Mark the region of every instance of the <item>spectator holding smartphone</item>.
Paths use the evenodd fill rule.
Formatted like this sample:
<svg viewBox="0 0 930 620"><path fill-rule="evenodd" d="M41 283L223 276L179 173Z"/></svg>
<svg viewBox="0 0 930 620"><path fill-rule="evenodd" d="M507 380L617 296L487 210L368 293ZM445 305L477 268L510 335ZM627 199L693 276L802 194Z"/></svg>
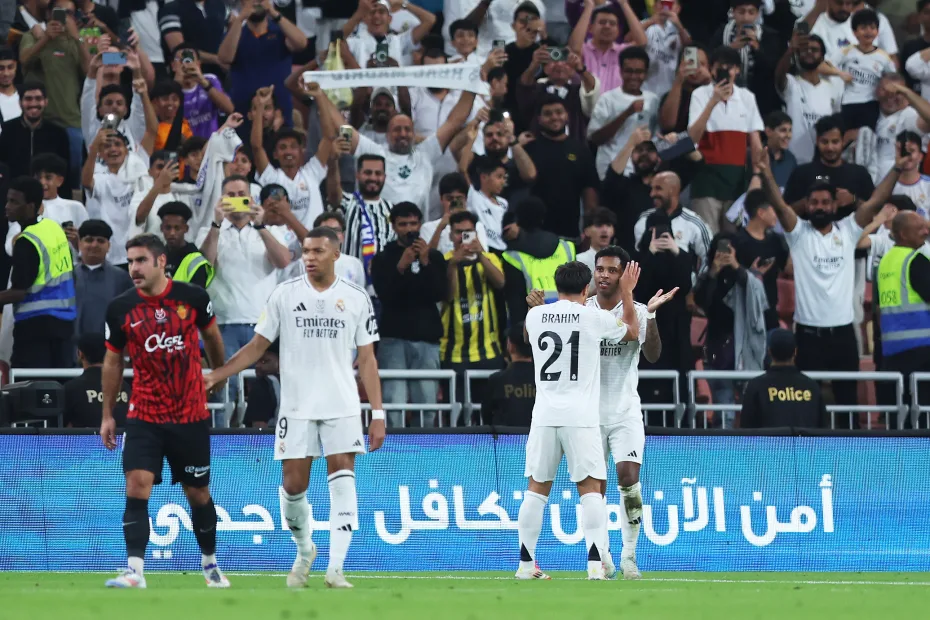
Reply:
<svg viewBox="0 0 930 620"><path fill-rule="evenodd" d="M184 117L187 121L193 135L207 139L219 128L219 116L232 114L234 107L230 98L225 92L218 77L211 73L203 74L199 53L192 46L184 44L173 52L172 68L176 81L182 85Z"/></svg>

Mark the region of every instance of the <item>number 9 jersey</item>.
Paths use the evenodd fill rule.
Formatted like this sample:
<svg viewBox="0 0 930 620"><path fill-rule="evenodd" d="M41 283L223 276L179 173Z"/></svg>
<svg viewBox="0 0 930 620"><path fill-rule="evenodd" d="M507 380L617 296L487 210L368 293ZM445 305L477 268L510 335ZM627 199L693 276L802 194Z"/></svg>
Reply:
<svg viewBox="0 0 930 620"><path fill-rule="evenodd" d="M525 328L533 353L536 381L536 399L533 411L532 426L575 427L599 427L601 340L621 340L626 334L627 328L620 318L607 311L589 307L565 300L560 301L530 309L525 320Z"/></svg>

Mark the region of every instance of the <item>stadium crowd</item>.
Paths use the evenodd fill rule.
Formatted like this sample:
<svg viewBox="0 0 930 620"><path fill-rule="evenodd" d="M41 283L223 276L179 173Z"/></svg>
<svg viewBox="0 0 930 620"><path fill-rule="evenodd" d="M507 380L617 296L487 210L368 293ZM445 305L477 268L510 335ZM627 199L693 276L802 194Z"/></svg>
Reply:
<svg viewBox="0 0 930 620"><path fill-rule="evenodd" d="M616 243L643 266L636 301L679 287L679 292L657 315L662 354L640 369L761 370L767 366L767 333L780 326L794 329L796 352L780 341L780 362L804 370L930 370L930 323L923 317L907 331L892 321L884 352L873 282L882 258L896 247L914 248L900 259L910 303L930 298L930 247L927 243L930 198L930 0L888 4L889 16L858 0L175 0L22 0L0 6L0 109L0 195L10 222L2 222L0 358L14 368L94 368L102 361L105 311L110 300L133 285L125 270L127 239L144 231L159 235L167 244L169 275L207 288L229 358L249 341L267 297L278 283L302 273L301 244L308 231L321 224L335 229L344 245L337 273L370 292L382 334L377 353L380 369L413 370L509 370L472 390L473 401L487 401L485 422L527 426L533 374L525 344L506 332L523 321L531 288L555 297L554 268L574 258L593 267L596 252ZM303 72L456 64L470 66L482 92L404 85L327 90L303 80ZM216 423L268 424L277 400L276 353L272 348L259 364L246 411L227 410ZM438 381L384 381L385 403L437 403ZM744 385L730 380L700 382L702 397L715 404L740 403ZM889 397L851 381L832 384L833 401L846 406ZM671 403L671 382L642 380L642 402ZM389 425L436 425L438 415L389 411ZM713 415L712 425L738 427L738 413ZM52 251L57 239L70 245L73 266ZM647 424L669 423L660 413L647 413Z"/></svg>

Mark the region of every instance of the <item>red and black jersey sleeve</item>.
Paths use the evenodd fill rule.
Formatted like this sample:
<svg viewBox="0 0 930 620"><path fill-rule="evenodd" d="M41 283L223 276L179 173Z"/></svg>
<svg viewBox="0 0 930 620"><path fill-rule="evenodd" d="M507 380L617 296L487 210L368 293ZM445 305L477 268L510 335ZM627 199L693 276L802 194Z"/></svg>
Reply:
<svg viewBox="0 0 930 620"><path fill-rule="evenodd" d="M119 353L123 352L127 345L126 324L128 315L133 305L125 294L116 297L108 304L105 321L105 335L106 345L109 350ZM135 294L135 290L131 290L126 292Z"/></svg>
<svg viewBox="0 0 930 620"><path fill-rule="evenodd" d="M206 329L215 322L215 317L212 302L207 291L200 287L196 286L190 286L191 292L191 304L195 311L195 323L199 329Z"/></svg>

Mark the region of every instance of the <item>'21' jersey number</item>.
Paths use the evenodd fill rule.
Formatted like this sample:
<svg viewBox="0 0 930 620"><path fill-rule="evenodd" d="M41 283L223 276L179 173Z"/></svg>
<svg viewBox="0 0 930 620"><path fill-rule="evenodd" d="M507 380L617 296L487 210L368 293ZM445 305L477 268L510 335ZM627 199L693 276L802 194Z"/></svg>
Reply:
<svg viewBox="0 0 930 620"><path fill-rule="evenodd" d="M549 372L549 368L559 359L563 351L563 342L560 335L551 331L547 331L540 334L537 345L541 351L548 351L551 342L553 350L549 357L540 370L539 381L558 381L562 375L562 371ZM570 347L569 381L577 381L578 370L579 342L580 335L579 331L572 331L566 344Z"/></svg>

